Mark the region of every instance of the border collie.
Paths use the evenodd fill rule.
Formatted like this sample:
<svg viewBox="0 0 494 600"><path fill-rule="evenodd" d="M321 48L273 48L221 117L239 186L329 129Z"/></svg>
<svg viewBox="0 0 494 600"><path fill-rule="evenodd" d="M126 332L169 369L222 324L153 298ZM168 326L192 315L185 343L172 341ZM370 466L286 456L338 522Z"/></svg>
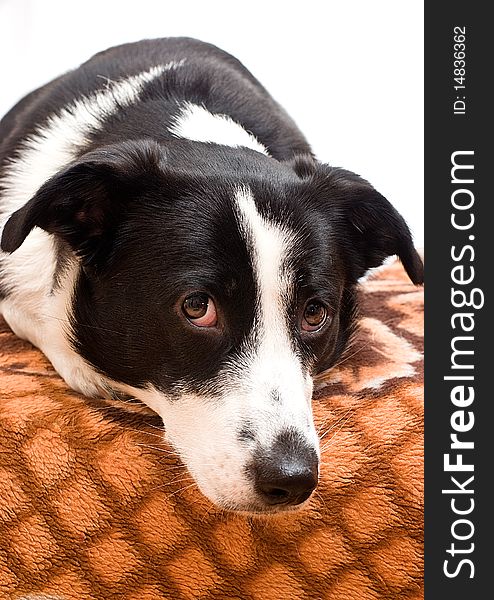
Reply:
<svg viewBox="0 0 494 600"><path fill-rule="evenodd" d="M403 218L368 182L351 172L319 163L295 123L239 61L212 45L184 37L143 41L111 48L25 97L0 121L0 312L15 333L41 349L70 387L88 396L133 395L162 416L167 436L205 496L221 507L238 511L277 512L303 505L317 485L320 450L311 410L312 376L333 366L346 348L355 321L357 280L390 255L398 255L413 283L423 283L423 267Z"/></svg>

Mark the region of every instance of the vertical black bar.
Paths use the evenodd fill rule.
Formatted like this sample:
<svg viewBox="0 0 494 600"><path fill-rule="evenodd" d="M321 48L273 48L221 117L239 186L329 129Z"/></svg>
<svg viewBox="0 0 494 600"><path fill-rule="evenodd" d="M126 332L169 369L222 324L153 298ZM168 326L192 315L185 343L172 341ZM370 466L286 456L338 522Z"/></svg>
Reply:
<svg viewBox="0 0 494 600"><path fill-rule="evenodd" d="M491 215L494 204L494 170L492 102L490 95L494 54L494 31L488 13L488 3L451 1L446 3L426 3L425 22L425 194L426 216L426 288L425 487L425 599L432 600L494 597L490 580L494 574L493 517L488 515L493 504L494 460L493 378L494 370L492 343L494 328L492 309L494 269L494 220Z"/></svg>

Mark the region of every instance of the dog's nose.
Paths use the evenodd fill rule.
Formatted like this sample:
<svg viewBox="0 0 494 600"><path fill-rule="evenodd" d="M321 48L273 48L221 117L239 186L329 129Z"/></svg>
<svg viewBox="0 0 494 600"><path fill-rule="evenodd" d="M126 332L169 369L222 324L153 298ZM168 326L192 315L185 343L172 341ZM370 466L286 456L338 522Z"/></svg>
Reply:
<svg viewBox="0 0 494 600"><path fill-rule="evenodd" d="M262 452L255 460L253 464L254 484L258 494L267 505L297 505L308 499L317 485L318 477L318 459L316 451L305 443L299 437L289 433L279 436L269 451Z"/></svg>
<svg viewBox="0 0 494 600"><path fill-rule="evenodd" d="M263 466L256 480L256 488L263 501L270 505L275 505L288 504L297 505L308 499L315 488L317 484L317 462L315 470L314 467L299 461L283 461L282 463L266 465Z"/></svg>

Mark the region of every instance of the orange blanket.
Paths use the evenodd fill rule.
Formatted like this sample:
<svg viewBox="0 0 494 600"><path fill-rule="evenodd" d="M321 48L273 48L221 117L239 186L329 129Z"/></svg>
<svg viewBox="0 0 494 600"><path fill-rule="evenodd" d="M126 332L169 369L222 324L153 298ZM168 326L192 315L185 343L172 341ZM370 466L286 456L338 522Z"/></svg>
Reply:
<svg viewBox="0 0 494 600"><path fill-rule="evenodd" d="M277 517L248 517L220 512L201 495L170 447L162 441L159 418L141 404L87 399L69 390L39 351L14 336L0 318L0 599L118 600L204 599L281 600L290 599L361 600L422 598L423 511L422 502L423 409L422 370L422 291L411 286L397 263L371 278L362 286L363 306L360 333L346 361L320 379L314 402L315 419L322 438L322 462L320 484L308 508L299 513Z"/></svg>

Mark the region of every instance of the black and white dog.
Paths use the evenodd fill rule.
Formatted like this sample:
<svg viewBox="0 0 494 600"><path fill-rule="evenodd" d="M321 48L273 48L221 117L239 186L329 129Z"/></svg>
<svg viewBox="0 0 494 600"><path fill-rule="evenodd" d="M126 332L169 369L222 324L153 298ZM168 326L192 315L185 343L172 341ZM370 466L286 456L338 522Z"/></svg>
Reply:
<svg viewBox="0 0 494 600"><path fill-rule="evenodd" d="M423 267L404 220L384 197L356 174L317 162L306 140L286 113L241 63L216 47L192 39L174 38L139 42L109 49L22 99L0 122L0 311L14 332L41 349L70 387L89 396L125 393L141 399L162 417L168 437L204 494L221 507L242 511L273 512L298 506L310 496L318 480L319 445L311 410L312 376L332 366L345 350L355 317L357 280L390 255L398 255L413 283L422 283Z"/></svg>

